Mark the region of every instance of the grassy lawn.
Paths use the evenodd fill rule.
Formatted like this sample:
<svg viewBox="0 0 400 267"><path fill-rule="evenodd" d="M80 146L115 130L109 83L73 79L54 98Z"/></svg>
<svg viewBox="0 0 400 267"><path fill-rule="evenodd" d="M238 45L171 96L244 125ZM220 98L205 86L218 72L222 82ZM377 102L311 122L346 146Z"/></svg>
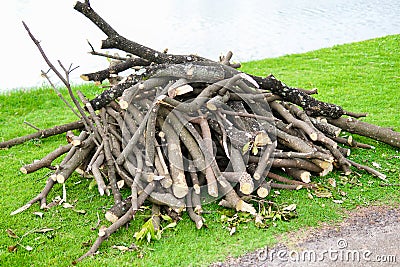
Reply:
<svg viewBox="0 0 400 267"><path fill-rule="evenodd" d="M338 172L325 177L313 177L315 181L327 184L328 177L336 180L338 186L332 189L333 198L309 198L308 190L290 191L281 190L279 195L272 194L268 198L279 203L293 203L297 205L298 218L288 222L278 221L275 226L264 229L256 228L253 222L240 225L236 233L231 237L220 221L223 209L214 204L204 206L207 229L197 230L186 214L173 230L166 231L160 241L140 245L139 251L121 252L114 245L130 246L134 241L134 233L139 230L147 217L142 213L125 229L121 229L110 237L101 247L98 255L84 260L80 266L203 266L223 259L228 255L237 256L258 248L272 245L296 230L307 227L316 227L322 222L339 221L345 216L345 212L358 206L379 205L400 205L399 186L381 186L382 181L362 171L355 171L352 175L343 178ZM77 210L85 210L84 214L57 206L45 212L42 218L33 213L41 211L36 204L24 213L9 217L11 212L24 204L41 191L47 178L49 170L42 170L25 176L18 170L21 166L44 156L66 141L62 135L41 140L37 140L0 151L0 204L1 208L0 227L0 266L70 266L72 261L88 250L87 244L94 241L97 236L97 230L90 230L97 224L97 215L102 220L101 224L110 225L104 218L104 213L113 203L112 197L100 197L95 189L89 190L90 180L75 174L66 183L68 202L73 203ZM266 75L272 73L279 79L291 86L309 89L316 87L320 93L315 97L321 100L341 105L344 109L356 112L368 112L369 116L363 120L400 131L400 34L358 43L348 44L301 54L245 63L241 70L258 75ZM42 129L71 121L76 119L51 89L36 89L26 92L17 92L0 95L0 142L35 131L22 122L27 121ZM375 145L375 150L352 149L351 159L366 165L379 164L383 173L387 174L389 184L400 184L400 150L362 137L355 137L360 141ZM90 85L75 87L92 97L99 89ZM56 185L48 200L62 194L61 186ZM18 250L8 253L8 247L18 243ZM5 229L11 229L19 238L11 238ZM54 230L43 233L37 231L46 227ZM342 204L335 203L332 199L343 200ZM23 246L33 248L29 252Z"/></svg>

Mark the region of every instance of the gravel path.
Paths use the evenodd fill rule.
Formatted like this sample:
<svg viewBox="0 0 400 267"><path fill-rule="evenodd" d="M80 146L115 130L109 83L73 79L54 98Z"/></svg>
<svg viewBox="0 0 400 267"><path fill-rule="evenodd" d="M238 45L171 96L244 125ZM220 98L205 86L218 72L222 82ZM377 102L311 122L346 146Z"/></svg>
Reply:
<svg viewBox="0 0 400 267"><path fill-rule="evenodd" d="M390 207L372 206L374 207L362 208L350 213L350 217L343 222L336 225L326 225L317 229L308 230L306 234L302 233L298 235L295 232L289 242L285 243L279 243L275 247L261 249L238 258L229 258L223 263L219 262L211 265L212 267L223 266L314 266L322 267L325 266L337 267L358 266L362 267L375 266L400 266L400 207L394 208ZM296 236L305 236L307 238L299 238Z"/></svg>

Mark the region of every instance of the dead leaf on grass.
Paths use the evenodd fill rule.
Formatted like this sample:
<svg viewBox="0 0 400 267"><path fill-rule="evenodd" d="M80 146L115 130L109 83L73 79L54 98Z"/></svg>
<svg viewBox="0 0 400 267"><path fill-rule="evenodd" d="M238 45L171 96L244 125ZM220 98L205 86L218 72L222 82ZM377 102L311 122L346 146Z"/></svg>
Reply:
<svg viewBox="0 0 400 267"><path fill-rule="evenodd" d="M17 250L17 245L11 245L13 246L8 246L8 252L13 252Z"/></svg>
<svg viewBox="0 0 400 267"><path fill-rule="evenodd" d="M332 193L330 191L320 190L316 190L315 193L316 196L322 198L328 198L332 197Z"/></svg>
<svg viewBox="0 0 400 267"><path fill-rule="evenodd" d="M334 178L330 178L329 177L328 182L332 187L336 187L336 180Z"/></svg>
<svg viewBox="0 0 400 267"><path fill-rule="evenodd" d="M9 237L14 238L19 238L11 229L7 229L6 231Z"/></svg>

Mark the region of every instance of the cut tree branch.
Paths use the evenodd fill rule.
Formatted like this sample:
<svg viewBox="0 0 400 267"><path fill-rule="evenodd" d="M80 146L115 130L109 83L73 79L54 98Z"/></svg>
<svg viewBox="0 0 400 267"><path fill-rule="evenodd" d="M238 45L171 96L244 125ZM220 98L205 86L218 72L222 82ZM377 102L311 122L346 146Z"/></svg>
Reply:
<svg viewBox="0 0 400 267"><path fill-rule="evenodd" d="M21 144L25 142L33 139L40 138L40 139L45 138L63 133L64 133L71 130L81 129L85 127L82 121L76 121L71 123L60 125L47 129L42 130L35 133L20 137L14 138L10 140L6 141L0 143L0 148L8 148L15 145Z"/></svg>

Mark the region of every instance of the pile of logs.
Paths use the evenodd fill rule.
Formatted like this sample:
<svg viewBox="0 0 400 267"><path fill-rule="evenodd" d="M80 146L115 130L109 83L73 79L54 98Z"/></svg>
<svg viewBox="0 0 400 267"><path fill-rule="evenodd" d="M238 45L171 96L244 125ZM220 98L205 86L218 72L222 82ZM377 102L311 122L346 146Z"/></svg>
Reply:
<svg viewBox="0 0 400 267"><path fill-rule="evenodd" d="M108 36L102 43L102 48L115 48L131 54L126 58L117 58L109 68L80 76L85 80L100 84L108 78L111 86L93 99L88 100L82 92L73 93L68 78L70 70L60 65L65 72L65 78L49 61L38 42L24 23L26 29L50 67L65 84L75 105L73 109L80 119L70 127L65 127L59 132L66 132L68 142L40 160L21 168L22 173L30 173L45 167L54 169L43 190L25 205L11 214L18 214L39 201L41 209L47 206L46 197L56 183L64 184L74 171L91 174L96 181L99 195L113 195L115 204L104 216L113 224L99 231L99 236L89 251L81 257L76 262L96 252L103 241L119 228L132 220L140 207L146 200L152 203L154 216L164 212L182 213L186 210L198 229L203 227L202 204L216 200L222 206L256 215L256 209L246 201L251 195L264 199L273 187L296 190L317 187L312 181L312 176L324 176L336 169L347 175L351 173L351 167L362 169L384 180L386 176L371 168L349 160L350 149L345 147L372 147L340 136L341 130L363 135L400 148L400 134L391 130L362 122L357 119L367 114L356 114L344 110L339 106L319 101L311 96L317 91L289 87L273 76L259 77L236 70L241 65L230 63L231 52L217 62L194 55L175 55L157 51L128 40L119 34L91 8L89 1L76 3L74 8L88 18ZM52 166L52 162L62 154L67 154L58 166ZM133 68L133 73L125 77L119 77L119 72ZM121 190L130 190L130 197L122 198ZM74 135L71 129L81 129L80 135ZM1 146L9 146L16 143L6 142ZM93 50L92 54L101 54Z"/></svg>

